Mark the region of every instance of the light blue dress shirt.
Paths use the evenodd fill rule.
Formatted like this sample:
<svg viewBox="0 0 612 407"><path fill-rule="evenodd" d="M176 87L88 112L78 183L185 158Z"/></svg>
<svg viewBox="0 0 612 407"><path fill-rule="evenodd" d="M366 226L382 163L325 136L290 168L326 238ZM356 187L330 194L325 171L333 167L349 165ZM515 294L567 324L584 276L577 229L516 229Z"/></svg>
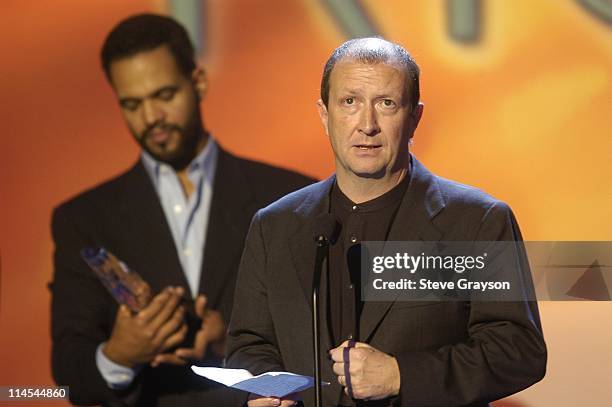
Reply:
<svg viewBox="0 0 612 407"><path fill-rule="evenodd" d="M206 147L192 160L187 169L187 174L194 187L194 192L187 198L176 173L172 167L165 163L157 161L145 151L142 152L141 161L150 177L157 193L176 248L179 259L193 298L198 294L204 245L209 218L213 186L218 154L218 147L214 139L210 135ZM103 343L98 346L96 354L96 361L98 369L110 388L118 389L130 386L139 368L131 369L117 364L107 358L102 351Z"/></svg>

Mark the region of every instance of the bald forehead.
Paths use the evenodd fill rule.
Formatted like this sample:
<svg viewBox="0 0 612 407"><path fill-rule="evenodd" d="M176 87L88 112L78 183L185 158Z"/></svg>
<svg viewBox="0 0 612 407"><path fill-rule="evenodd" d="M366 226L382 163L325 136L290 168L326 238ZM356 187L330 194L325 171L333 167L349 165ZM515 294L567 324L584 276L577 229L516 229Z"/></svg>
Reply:
<svg viewBox="0 0 612 407"><path fill-rule="evenodd" d="M351 88L359 88L359 82L369 82L374 78L378 78L377 86L381 87L382 92L386 87L401 84L401 90L404 97L407 97L409 93L409 73L407 67L403 65L397 60L367 62L351 57L345 57L337 61L330 75L329 83L330 89L339 89L339 87L345 87L350 84ZM378 73L386 73L383 75L372 75L375 71ZM364 86L369 84L363 83Z"/></svg>
<svg viewBox="0 0 612 407"><path fill-rule="evenodd" d="M337 60L336 65L343 64L360 64L368 66L373 66L379 64L386 65L397 70L402 71L409 74L408 68L400 59L393 57L386 59L374 59L360 58L357 56L346 55Z"/></svg>
<svg viewBox="0 0 612 407"><path fill-rule="evenodd" d="M331 78L337 78L348 74L352 72L366 72L375 70L375 68L382 68L387 71L394 71L396 75L403 76L407 74L407 70L400 63L395 61L375 62L366 62L353 58L347 57L338 61L331 73Z"/></svg>

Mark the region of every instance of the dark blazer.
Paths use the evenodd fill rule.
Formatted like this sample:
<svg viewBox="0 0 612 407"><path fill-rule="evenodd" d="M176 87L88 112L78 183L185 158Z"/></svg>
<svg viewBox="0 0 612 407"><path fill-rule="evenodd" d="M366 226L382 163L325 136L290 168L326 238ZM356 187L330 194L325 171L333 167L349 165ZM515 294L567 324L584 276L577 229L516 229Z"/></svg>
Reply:
<svg viewBox="0 0 612 407"><path fill-rule="evenodd" d="M53 213L52 230L55 243L54 274L52 285L52 371L57 384L70 386L70 400L77 404L96 404L119 405L123 403L149 406L154 405L224 405L226 391L194 375L188 367L162 366L154 369L145 367L127 390L120 392L110 390L96 367L95 354L98 345L109 338L118 306L78 254L85 246L104 246L144 278L151 286L154 293L169 285L181 285L190 293L164 213L150 178L140 161L129 171L62 204ZM209 306L220 311L225 321L229 320L238 265L251 218L257 210L286 194L315 181L297 173L238 158L220 149L219 150L199 291L207 296ZM205 363L219 366L220 360L208 359Z"/></svg>
<svg viewBox="0 0 612 407"><path fill-rule="evenodd" d="M522 302L365 302L360 322L361 340L397 358L401 375L401 395L390 400L363 405L435 406L485 406L488 402L516 392L540 380L544 375L547 356L536 303ZM310 300L315 253L313 221L319 214L329 212L329 191L335 180L331 178L292 193L258 212L254 217L241 261L229 334L227 365L249 369L254 375L271 370L284 370L309 375L313 373ZM474 188L458 184L435 176L413 158L413 168L409 185L390 230L388 241L479 241L520 240L521 236L512 212L507 205ZM325 405L337 405L341 389L331 369L332 365L324 353L321 360L323 380L331 382L323 391ZM331 343L326 312L321 312L322 350L328 350L340 344ZM313 390L304 393L305 406L313 405ZM323 276L320 298L327 298L327 287Z"/></svg>

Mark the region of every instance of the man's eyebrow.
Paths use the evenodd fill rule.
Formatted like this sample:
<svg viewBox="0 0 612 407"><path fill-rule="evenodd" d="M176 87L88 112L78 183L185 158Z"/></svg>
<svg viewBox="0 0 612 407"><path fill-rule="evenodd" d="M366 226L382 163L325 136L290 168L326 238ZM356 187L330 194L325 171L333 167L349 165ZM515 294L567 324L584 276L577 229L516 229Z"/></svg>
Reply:
<svg viewBox="0 0 612 407"><path fill-rule="evenodd" d="M154 91L150 94L150 97L155 97L159 96L162 92L170 90L171 91L175 91L179 88L178 87L177 85L166 85Z"/></svg>
<svg viewBox="0 0 612 407"><path fill-rule="evenodd" d="M362 93L363 89L358 87L354 88L346 88L342 89L338 92L341 97L345 97L348 95L358 95ZM374 95L374 99L394 98L402 97L402 95L398 95L386 90L382 90Z"/></svg>
<svg viewBox="0 0 612 407"><path fill-rule="evenodd" d="M179 87L176 85L165 85L155 90L148 95L144 97L144 98L151 97L155 97L159 96L162 92L169 90L174 91L178 90ZM119 97L119 101L120 103L129 102L133 102L131 101L137 102L142 101L143 97L133 96L122 96L124 97Z"/></svg>
<svg viewBox="0 0 612 407"><path fill-rule="evenodd" d="M119 97L119 103L122 104L129 102L139 102L143 99L137 97L127 96L123 97Z"/></svg>
<svg viewBox="0 0 612 407"><path fill-rule="evenodd" d="M396 94L388 92L384 93L381 93L376 95L375 98L378 99L382 99L389 98L394 99L403 97L402 96L402 94Z"/></svg>
<svg viewBox="0 0 612 407"><path fill-rule="evenodd" d="M340 99L346 98L348 97L355 98L353 97L358 97L363 94L362 93L361 89L357 88L341 88L343 89L338 89L336 92L336 97Z"/></svg>

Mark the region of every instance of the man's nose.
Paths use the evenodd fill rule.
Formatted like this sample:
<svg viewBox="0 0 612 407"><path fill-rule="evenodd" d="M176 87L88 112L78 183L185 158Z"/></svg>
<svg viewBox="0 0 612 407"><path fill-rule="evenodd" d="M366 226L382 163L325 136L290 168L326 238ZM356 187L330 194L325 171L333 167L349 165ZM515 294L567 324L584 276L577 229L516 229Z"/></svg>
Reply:
<svg viewBox="0 0 612 407"><path fill-rule="evenodd" d="M374 136L380 132L380 128L378 124L377 114L375 107L370 105L366 105L361 113L359 131L368 136Z"/></svg>
<svg viewBox="0 0 612 407"><path fill-rule="evenodd" d="M143 119L146 125L150 126L162 120L163 118L163 111L154 101L146 100L142 104L142 113Z"/></svg>

